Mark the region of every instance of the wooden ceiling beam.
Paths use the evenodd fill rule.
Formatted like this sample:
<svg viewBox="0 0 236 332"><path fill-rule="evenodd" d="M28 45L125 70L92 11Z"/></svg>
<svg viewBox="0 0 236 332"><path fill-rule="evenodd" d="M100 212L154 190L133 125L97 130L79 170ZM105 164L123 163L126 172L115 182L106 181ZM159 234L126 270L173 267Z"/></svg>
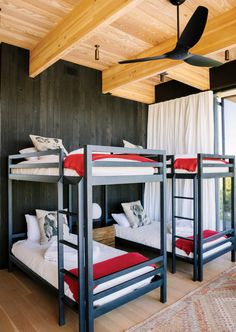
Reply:
<svg viewBox="0 0 236 332"><path fill-rule="evenodd" d="M154 103L155 101L155 88L154 86L141 81L142 82L139 82L131 83L125 86L120 87L122 88L115 89L112 91L112 95L120 97L131 100L133 100L144 103L149 104Z"/></svg>
<svg viewBox="0 0 236 332"><path fill-rule="evenodd" d="M142 0L80 0L78 5L53 29L30 51L30 77L34 77L63 57L72 50L75 44L89 36L90 33L102 26L110 24L119 17L129 10L133 6L135 6Z"/></svg>
<svg viewBox="0 0 236 332"><path fill-rule="evenodd" d="M111 92L115 89L119 88L124 85L144 79L158 74L165 71L169 72L178 65L183 64L183 62L166 59L162 60L122 65L116 65L103 71L103 93ZM208 21L204 34L199 42L191 51L193 54L205 55L217 52L227 47L231 47L236 44L236 8L234 8ZM176 38L172 38L137 55L137 58L162 54L173 49L176 43ZM172 71L174 76L178 74L180 81L180 74L177 69ZM189 74L194 71L193 66L189 66ZM203 82L203 86L207 83Z"/></svg>
<svg viewBox="0 0 236 332"><path fill-rule="evenodd" d="M208 68L202 68L194 66L190 67L187 63L183 63L179 65L174 67L169 70L168 71L168 77L201 90L206 90L210 89L210 72Z"/></svg>

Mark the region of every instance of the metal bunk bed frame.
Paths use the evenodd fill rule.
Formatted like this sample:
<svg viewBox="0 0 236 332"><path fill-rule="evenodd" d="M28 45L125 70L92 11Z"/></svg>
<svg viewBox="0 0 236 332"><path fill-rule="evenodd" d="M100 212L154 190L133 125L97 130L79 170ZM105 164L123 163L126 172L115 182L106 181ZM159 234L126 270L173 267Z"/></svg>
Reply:
<svg viewBox="0 0 236 332"><path fill-rule="evenodd" d="M235 156L210 154L200 154L197 155L197 172L192 174L190 173L176 173L174 167L174 155L167 156L167 160L171 159L171 165L166 166L171 169L171 174L168 174L168 178L172 178L172 268L172 273L176 273L176 258L193 264L193 280L203 281L203 268L206 263L230 251L231 251L231 261L235 263L236 239L236 227L235 204ZM202 235L203 227L203 179L214 179L227 178L228 176L231 180L230 200L231 210L231 229L221 231L217 234L204 239ZM193 239L183 237L176 235L176 219L183 219L193 221ZM176 247L175 243L178 238L186 239L193 242L193 258L184 257L176 254ZM179 179L189 179L193 181L193 197L188 197L177 195L176 190L176 181ZM176 199L180 200L185 199L193 202L193 217L180 216L176 215ZM213 254L204 258L203 254L227 242L231 242L231 246L222 249ZM223 236L227 236L227 238L221 242L212 245L206 248L202 248L204 244ZM213 168L222 167L227 168L227 172L216 172L208 173L203 171L209 167ZM220 159L229 163L219 165L210 162L210 161ZM207 163L202 161L205 159L210 159Z"/></svg>
<svg viewBox="0 0 236 332"><path fill-rule="evenodd" d="M64 154L62 150L53 150L42 152L9 156L8 167L9 172L8 187L8 228L9 272L15 265L44 284L57 291L59 302L59 325L65 325L64 306L65 302L79 313L79 327L81 332L92 332L94 328L94 318L99 316L144 294L160 286L160 302L166 302L166 219L166 152L161 150L135 149L87 145L84 149L84 177L65 176L63 165ZM93 252L92 248L93 232L92 207L92 190L94 186L100 186L136 183L145 183L148 182L160 182L161 234L161 250L159 256L144 262L93 281ZM57 185L58 225L58 290L26 266L11 253L12 246L14 241L27 237L26 233L14 233L13 226L13 198L12 181L24 181L53 183ZM159 171L152 175L112 176L95 176L91 173L94 167L154 167ZM92 161L92 153L97 151L124 154L137 154L156 159L152 163L144 162L140 163L134 162ZM156 269L124 282L94 295L93 290L95 286L151 264L161 264ZM117 299L95 308L92 302L147 278L153 276L151 283ZM78 268L80 272L77 278L64 268L63 249L65 245L78 250ZM62 214L67 214L69 218L69 226L72 227L72 220L74 217L77 225L78 246L63 239L63 224L61 220ZM60 170L58 175L36 175L16 174L12 173L12 169L19 168L41 168L56 167ZM78 281L78 304L64 294L64 278L65 274ZM23 158L53 154L59 156L59 163L33 163L19 165L14 164ZM77 187L77 212L72 211L72 185ZM64 185L68 185L68 211L63 210L63 201Z"/></svg>

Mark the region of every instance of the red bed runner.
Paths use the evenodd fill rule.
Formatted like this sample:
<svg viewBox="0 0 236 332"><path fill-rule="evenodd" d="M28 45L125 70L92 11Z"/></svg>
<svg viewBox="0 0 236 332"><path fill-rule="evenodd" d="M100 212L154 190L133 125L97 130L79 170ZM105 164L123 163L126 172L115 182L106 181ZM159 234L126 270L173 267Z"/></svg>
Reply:
<svg viewBox="0 0 236 332"><path fill-rule="evenodd" d="M175 169L179 169L186 170L190 172L195 172L197 168L197 162L198 162L197 158L177 158L174 163L174 167ZM204 160L209 160L223 162L221 163L227 164L227 162L223 160L219 159L211 158L204 158Z"/></svg>
<svg viewBox="0 0 236 332"><path fill-rule="evenodd" d="M79 175L83 176L84 174L84 154L73 154L66 157L64 163L64 167L67 168L75 170ZM94 154L93 153L92 158L93 161L97 160L108 159L113 159L117 158L127 160L142 162L153 162L155 161L148 158L137 155L129 155L103 154Z"/></svg>
<svg viewBox="0 0 236 332"><path fill-rule="evenodd" d="M94 264L93 267L94 280L96 280L103 277L130 267L148 260L149 259L139 253L133 252L135 253L128 253ZM78 282L75 280L66 275L64 276L65 281L68 285L73 295L75 300L78 301ZM78 276L78 269L76 268L69 271L76 276ZM154 267L156 266L154 265L150 265Z"/></svg>
<svg viewBox="0 0 236 332"><path fill-rule="evenodd" d="M188 240L184 239L179 239L177 240L176 241L176 247L185 251L188 256L191 253L193 253L193 241ZM203 238L207 238L216 234L218 234L218 232L217 231L209 230L204 230L203 233ZM190 236L189 239L193 239L193 236Z"/></svg>

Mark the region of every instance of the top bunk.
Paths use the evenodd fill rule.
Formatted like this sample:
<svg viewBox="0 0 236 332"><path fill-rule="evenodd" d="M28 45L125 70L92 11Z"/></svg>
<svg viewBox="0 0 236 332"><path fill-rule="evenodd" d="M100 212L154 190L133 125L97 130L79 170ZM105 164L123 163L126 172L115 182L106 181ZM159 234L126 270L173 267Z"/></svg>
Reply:
<svg viewBox="0 0 236 332"><path fill-rule="evenodd" d="M235 156L230 155L208 154L203 153L199 153L196 155L167 155L168 178L187 179L193 179L195 178L200 179L219 178L234 177L235 171Z"/></svg>
<svg viewBox="0 0 236 332"><path fill-rule="evenodd" d="M61 149L19 154L9 156L8 161L8 172L9 180L54 183L62 182L66 184L75 184L80 182L84 179L94 185L101 185L134 183L157 182L165 181L166 173L166 154L164 150L139 149L93 145L86 145L79 153L73 152L66 157L63 150Z"/></svg>

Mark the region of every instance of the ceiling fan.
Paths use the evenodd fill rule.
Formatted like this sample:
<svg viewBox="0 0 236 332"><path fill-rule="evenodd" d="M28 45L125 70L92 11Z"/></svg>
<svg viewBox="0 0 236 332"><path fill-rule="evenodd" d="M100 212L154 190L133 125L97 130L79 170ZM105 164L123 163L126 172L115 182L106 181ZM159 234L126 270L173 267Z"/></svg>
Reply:
<svg viewBox="0 0 236 332"><path fill-rule="evenodd" d="M194 66L205 67L216 67L222 65L222 63L204 56L191 54L189 50L198 43L204 31L207 22L208 12L208 8L201 6L197 7L197 8L188 22L180 36L179 19L179 6L185 2L185 0L169 0L173 5L177 6L177 42L175 47L173 50L162 55L147 57L121 61L118 63L125 64L150 61L154 60L165 59L182 60L187 63Z"/></svg>

